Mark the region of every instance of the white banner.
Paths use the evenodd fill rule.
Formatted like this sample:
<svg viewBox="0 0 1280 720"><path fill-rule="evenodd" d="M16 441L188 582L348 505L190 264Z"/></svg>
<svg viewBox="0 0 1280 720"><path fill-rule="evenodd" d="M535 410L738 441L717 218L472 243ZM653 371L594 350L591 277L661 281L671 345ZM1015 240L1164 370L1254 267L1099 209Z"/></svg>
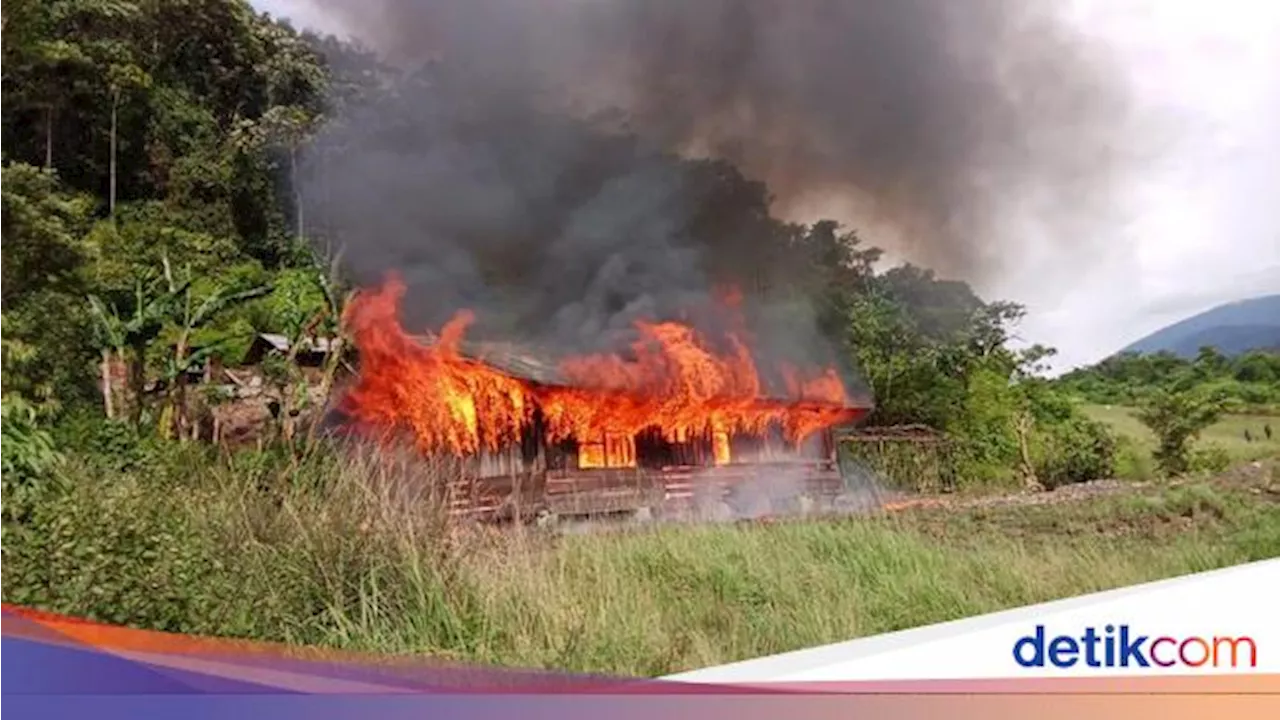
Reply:
<svg viewBox="0 0 1280 720"><path fill-rule="evenodd" d="M1280 673L1280 558L1251 564L1120 589L951 622L669 676L668 680L708 683L810 682L871 680L968 679Z"/></svg>

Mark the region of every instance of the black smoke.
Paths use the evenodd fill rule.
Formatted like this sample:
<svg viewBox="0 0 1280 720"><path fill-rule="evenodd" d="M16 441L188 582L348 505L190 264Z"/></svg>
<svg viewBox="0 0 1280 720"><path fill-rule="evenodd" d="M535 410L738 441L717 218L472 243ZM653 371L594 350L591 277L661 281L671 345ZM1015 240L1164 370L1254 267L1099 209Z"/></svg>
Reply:
<svg viewBox="0 0 1280 720"><path fill-rule="evenodd" d="M798 267L785 252L789 228L767 217L807 208L842 213L871 233L870 241L948 275L980 283L1004 272L1027 219L1064 229L1062 242L1086 243L1089 221L1106 215L1111 186L1131 158L1126 86L1105 52L1056 17L1059 3L1022 0L348 0L315 0L312 4L335 18L402 72L362 100L347 102L309 154L304 195L315 226L345 246L347 263L363 282L393 267L409 281L411 320L434 323L457 306L477 307L483 321L507 334L578 344L594 341L644 315L667 315L699 304L722 279L777 287L779 267ZM802 299L775 293L770 304L797 308L776 313L794 344L815 324ZM674 156L711 158L704 163L679 162Z"/></svg>

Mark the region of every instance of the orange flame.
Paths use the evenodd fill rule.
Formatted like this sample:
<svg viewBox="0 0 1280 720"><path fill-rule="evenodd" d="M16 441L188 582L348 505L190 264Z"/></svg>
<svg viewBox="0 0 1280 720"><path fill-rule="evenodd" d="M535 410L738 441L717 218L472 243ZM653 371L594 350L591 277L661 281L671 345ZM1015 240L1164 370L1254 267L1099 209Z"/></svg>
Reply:
<svg viewBox="0 0 1280 720"><path fill-rule="evenodd" d="M343 402L347 412L360 422L387 430L408 430L423 451L472 454L482 449L496 450L518 440L535 407L540 409L551 441L577 440L579 467L635 467L636 436L655 429L667 442L684 442L703 434L710 439L715 464L731 462L731 433L760 434L776 422L791 442L798 442L817 430L854 419L861 411L849 408L845 389L833 368L808 378L792 367L782 368L789 396L785 401L762 398L760 377L750 351L735 333L728 337L729 352L715 353L691 327L675 322L636 324L641 337L632 345L634 360L607 353L569 358L559 365L568 386L544 386L513 377L461 353L460 344L473 316L468 310L457 313L430 345L417 342L404 331L396 316L405 287L394 277L378 289L361 293L352 304L346 319L360 352L360 378Z"/></svg>

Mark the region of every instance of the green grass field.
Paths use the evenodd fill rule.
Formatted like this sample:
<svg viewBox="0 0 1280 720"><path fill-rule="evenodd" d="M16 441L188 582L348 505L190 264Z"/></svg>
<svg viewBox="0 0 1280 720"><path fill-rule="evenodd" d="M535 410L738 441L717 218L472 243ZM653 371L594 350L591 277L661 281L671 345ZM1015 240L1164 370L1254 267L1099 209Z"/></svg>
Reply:
<svg viewBox="0 0 1280 720"><path fill-rule="evenodd" d="M1280 456L1280 416L1246 415L1226 415L1204 431L1194 447L1201 448L1214 444L1224 449L1232 460L1243 461ZM1135 416L1133 408L1115 405L1111 406L1088 404L1081 408L1092 418L1109 424L1119 435L1129 438L1139 447L1148 453L1155 443L1153 435ZM1264 429L1269 424L1272 429L1272 437L1267 440ZM1251 433L1252 441L1245 440L1246 429Z"/></svg>
<svg viewBox="0 0 1280 720"><path fill-rule="evenodd" d="M498 551L480 555L468 566L482 623L473 645L443 642L434 627L396 622L397 612L351 614L342 630L324 641L375 649L448 653L468 660L652 675L712 665L912 627L1280 555L1280 504L1261 507L1240 491L1199 485L1145 495L1085 501L1078 506L919 513L898 518L744 528L706 527L567 539L553 550Z"/></svg>
<svg viewBox="0 0 1280 720"><path fill-rule="evenodd" d="M404 492L403 474L392 477L368 464L320 458L283 475L249 457L142 467L106 478L76 477L68 494L45 504L30 533L6 532L4 600L104 621L165 630L382 652L418 654L473 662L653 676L937 622L1280 555L1280 471L1271 463L1211 481L1133 486L1115 493L1027 507L926 508L875 518L737 526L649 527L589 535L562 535L542 530L514 532L447 522Z"/></svg>

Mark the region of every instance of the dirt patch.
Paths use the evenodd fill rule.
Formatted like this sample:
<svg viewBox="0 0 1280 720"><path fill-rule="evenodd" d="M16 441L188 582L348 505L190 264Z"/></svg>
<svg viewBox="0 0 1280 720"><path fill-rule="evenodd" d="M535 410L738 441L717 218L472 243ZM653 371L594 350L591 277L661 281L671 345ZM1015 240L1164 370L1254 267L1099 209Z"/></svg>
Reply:
<svg viewBox="0 0 1280 720"><path fill-rule="evenodd" d="M1239 464L1213 478L1212 483L1217 486L1226 487L1246 488L1259 491L1258 494L1270 495L1276 497L1280 497L1280 458L1269 458L1261 460Z"/></svg>
<svg viewBox="0 0 1280 720"><path fill-rule="evenodd" d="M1148 488L1153 484L1112 480L1098 480L1058 488L1050 491L1025 491L1001 495L971 496L944 495L902 499L888 503L883 508L888 511L906 511L918 509L942 509L953 510L1045 505L1078 501Z"/></svg>
<svg viewBox="0 0 1280 720"><path fill-rule="evenodd" d="M1010 494L973 497L946 495L902 499L885 504L884 510L899 511L926 508L940 508L952 510L1046 505L1075 502L1122 494L1164 489L1200 483L1223 489L1245 489L1254 494L1273 497L1280 502L1280 457L1239 464L1209 479L1189 477L1162 482L1141 482L1107 479L1062 486L1054 490L1038 491L1024 491Z"/></svg>
<svg viewBox="0 0 1280 720"><path fill-rule="evenodd" d="M1241 464L1211 478L1188 477L1165 482L1140 483L1109 480L1080 484L1040 493L1022 493L982 498L956 498L918 504L901 512L901 518L929 536L955 541L958 526L972 526L974 536L997 527L1004 536L1051 541L1056 538L1084 535L1141 538L1145 540L1158 540L1231 522L1232 507L1249 497L1248 502L1280 502L1280 483L1276 482L1280 462L1269 460ZM1028 508L1025 512L1004 512L1004 508Z"/></svg>

